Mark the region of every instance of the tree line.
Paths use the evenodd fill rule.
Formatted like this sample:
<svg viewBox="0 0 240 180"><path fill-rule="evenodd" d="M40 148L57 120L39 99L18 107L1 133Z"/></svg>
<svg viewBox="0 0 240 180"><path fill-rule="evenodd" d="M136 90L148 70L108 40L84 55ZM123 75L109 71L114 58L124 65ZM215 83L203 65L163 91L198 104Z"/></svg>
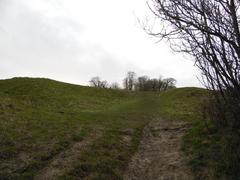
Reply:
<svg viewBox="0 0 240 180"><path fill-rule="evenodd" d="M132 71L128 71L130 72L127 72L126 76L123 80L123 89L130 91L157 91L155 92L165 91L169 89L176 88L176 85L177 81L173 78L162 78L161 76L158 78L150 78L149 76L143 75L145 76L140 76L138 77L136 73ZM89 82L92 87L102 88L121 89L121 88L120 84L116 82L112 83L109 83L105 80L103 80L99 77L98 76L91 78L91 80Z"/></svg>

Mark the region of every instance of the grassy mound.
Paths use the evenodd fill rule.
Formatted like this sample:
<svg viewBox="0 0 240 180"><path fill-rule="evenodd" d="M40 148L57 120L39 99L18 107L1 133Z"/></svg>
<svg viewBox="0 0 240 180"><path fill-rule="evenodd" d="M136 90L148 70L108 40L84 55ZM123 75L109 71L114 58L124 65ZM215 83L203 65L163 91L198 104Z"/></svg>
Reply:
<svg viewBox="0 0 240 180"><path fill-rule="evenodd" d="M61 177L67 179L73 179L81 175L81 178L102 179L121 179L129 159L136 150L140 139L142 130L145 125L154 118L162 117L172 119L190 120L198 117L196 111L201 98L205 92L205 90L194 88L186 88L170 90L161 94L147 93L132 93L121 90L101 89L80 86L63 83L47 79L23 78L15 78L13 79L0 81L0 177L3 179L31 179L43 168L49 164L58 154L72 147L75 143L80 142L89 137L92 132L97 132L100 134L98 139L93 141L89 147L81 152L76 160L64 172Z"/></svg>

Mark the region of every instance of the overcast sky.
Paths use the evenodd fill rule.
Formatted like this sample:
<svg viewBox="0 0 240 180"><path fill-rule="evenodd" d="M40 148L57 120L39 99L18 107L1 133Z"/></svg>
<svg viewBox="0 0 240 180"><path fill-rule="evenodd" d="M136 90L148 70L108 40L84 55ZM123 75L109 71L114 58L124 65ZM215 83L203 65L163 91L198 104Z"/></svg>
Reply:
<svg viewBox="0 0 240 180"><path fill-rule="evenodd" d="M120 84L127 71L131 70L137 73L137 75L148 75L152 77L157 77L160 75L177 79L179 87L186 86L201 86L196 76L198 76L197 69L193 66L193 62L182 55L173 53L165 42L157 43L157 39L150 37L143 31L138 22L137 18L145 22L146 17L151 18L151 15L146 4L145 0L40 0L0 0L0 79L16 77L44 77L71 83L87 85L90 78L94 76L98 76L110 82L118 81Z"/></svg>

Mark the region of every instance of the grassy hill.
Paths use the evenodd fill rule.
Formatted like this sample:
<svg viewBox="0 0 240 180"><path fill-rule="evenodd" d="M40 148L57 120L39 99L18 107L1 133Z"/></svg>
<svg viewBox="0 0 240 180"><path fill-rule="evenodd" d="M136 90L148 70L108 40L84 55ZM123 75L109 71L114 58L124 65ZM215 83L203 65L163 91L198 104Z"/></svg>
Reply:
<svg viewBox="0 0 240 180"><path fill-rule="evenodd" d="M137 148L143 128L148 122L155 118L179 119L182 120L193 121L199 117L197 110L201 99L207 91L196 88L189 88L173 89L160 94L152 93L139 93L127 92L122 90L100 89L80 86L63 83L47 79L27 78L15 78L7 80L0 80L0 177L3 179L30 179L41 172L43 168L55 161L57 157L65 158L64 153L70 154L71 159L70 163L66 167L62 167L59 178L72 179L81 176L80 178L103 179L121 179L124 171L130 158ZM76 144L83 146L80 151Z"/></svg>

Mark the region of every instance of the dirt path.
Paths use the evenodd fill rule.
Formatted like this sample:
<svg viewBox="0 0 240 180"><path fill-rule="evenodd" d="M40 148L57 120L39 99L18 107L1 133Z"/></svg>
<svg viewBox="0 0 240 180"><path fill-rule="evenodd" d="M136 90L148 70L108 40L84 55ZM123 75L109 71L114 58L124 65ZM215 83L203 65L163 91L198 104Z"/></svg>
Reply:
<svg viewBox="0 0 240 180"><path fill-rule="evenodd" d="M189 127L188 123L177 121L155 120L148 125L144 130L143 134L143 138L140 144L138 152L135 154L130 163L127 171L124 177L125 180L191 180L192 178L191 174L188 169L185 165L183 161L183 156L180 150L181 143L181 139L184 134Z"/></svg>
<svg viewBox="0 0 240 180"><path fill-rule="evenodd" d="M87 149L92 142L101 136L101 132L97 131L93 131L87 138L79 142L77 142L74 144L68 149L55 156L46 167L43 168L34 178L34 180L52 180L59 179L59 176L63 175L71 166L77 160L80 155L81 152Z"/></svg>

